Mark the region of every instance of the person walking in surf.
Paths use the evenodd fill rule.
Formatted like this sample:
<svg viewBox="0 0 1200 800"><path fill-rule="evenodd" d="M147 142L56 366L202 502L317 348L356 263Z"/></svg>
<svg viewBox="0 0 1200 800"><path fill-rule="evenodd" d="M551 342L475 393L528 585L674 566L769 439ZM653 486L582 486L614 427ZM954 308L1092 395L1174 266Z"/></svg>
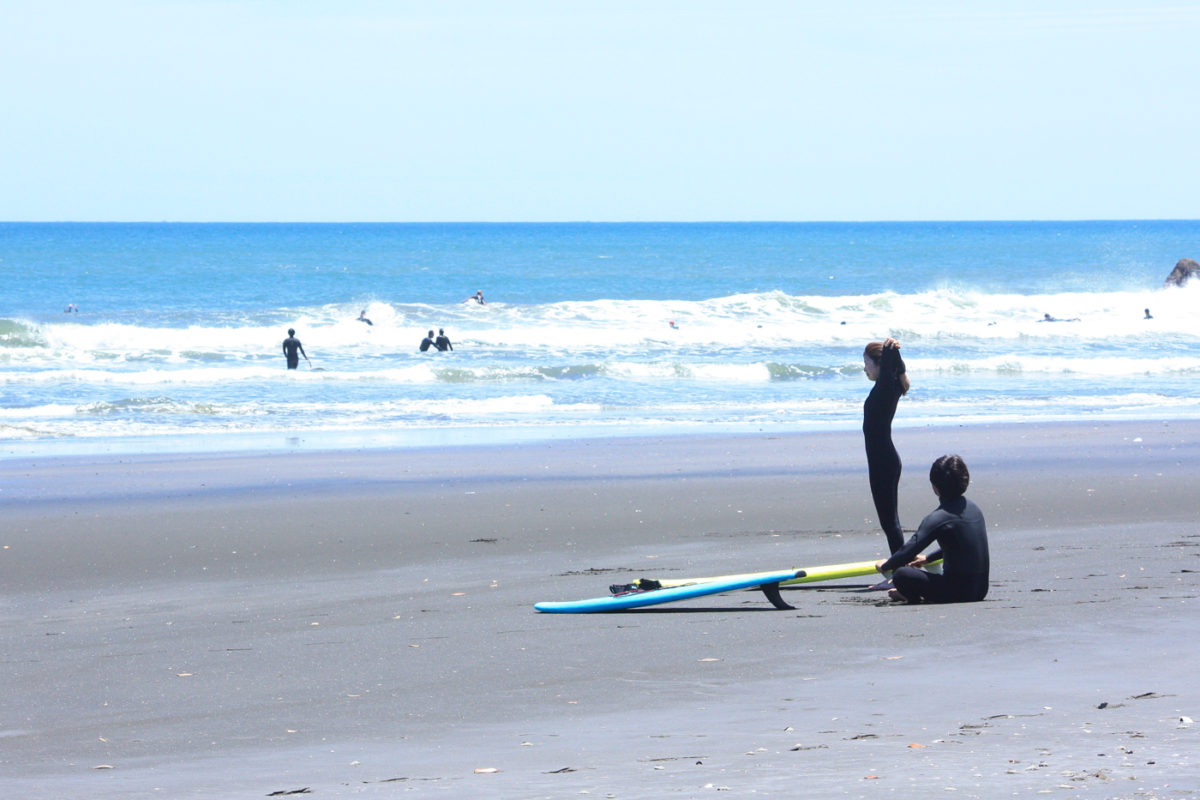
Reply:
<svg viewBox="0 0 1200 800"><path fill-rule="evenodd" d="M864 351L864 372L874 384L864 404L863 430L871 491L879 522L886 536L890 552L894 553L904 545L903 533L898 514L898 489L902 463L891 437L892 423L900 397L908 392L910 384L900 352L900 344L895 338L887 338L884 342L869 342Z"/></svg>
<svg viewBox="0 0 1200 800"><path fill-rule="evenodd" d="M283 341L282 346L283 353L287 362L287 369L292 370L298 368L299 355L303 355L306 361L310 361L307 356L299 339L295 337L295 329L288 329L288 338Z"/></svg>

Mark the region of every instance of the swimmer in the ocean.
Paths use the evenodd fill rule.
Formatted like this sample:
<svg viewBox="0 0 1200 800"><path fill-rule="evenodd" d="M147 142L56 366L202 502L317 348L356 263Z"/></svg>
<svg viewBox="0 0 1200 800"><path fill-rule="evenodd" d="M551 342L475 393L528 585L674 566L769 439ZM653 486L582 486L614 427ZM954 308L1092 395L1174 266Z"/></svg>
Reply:
<svg viewBox="0 0 1200 800"><path fill-rule="evenodd" d="M453 347L449 338L445 334L443 329L439 329L437 337L434 344L438 351L452 351Z"/></svg>
<svg viewBox="0 0 1200 800"><path fill-rule="evenodd" d="M422 352L427 352L432 347L436 347L435 343L433 330L429 330L427 335L421 342L418 349Z"/></svg>

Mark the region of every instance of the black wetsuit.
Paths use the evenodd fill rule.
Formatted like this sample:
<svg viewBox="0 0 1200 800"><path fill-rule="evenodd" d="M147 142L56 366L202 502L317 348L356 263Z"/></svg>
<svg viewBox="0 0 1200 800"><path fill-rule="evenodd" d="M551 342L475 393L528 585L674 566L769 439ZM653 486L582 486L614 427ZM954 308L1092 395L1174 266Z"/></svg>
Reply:
<svg viewBox="0 0 1200 800"><path fill-rule="evenodd" d="M296 369L298 366L299 354L303 354L307 358L302 346L300 340L292 335L283 341L282 346L287 362L287 369Z"/></svg>
<svg viewBox="0 0 1200 800"><path fill-rule="evenodd" d="M454 350L448 337L443 334L438 336L435 343L436 348L440 351Z"/></svg>
<svg viewBox="0 0 1200 800"><path fill-rule="evenodd" d="M984 518L978 506L963 496L942 501L937 509L925 517L915 535L882 565L881 571L895 570L892 576L893 586L909 600L939 603L980 601L986 596L989 584L990 559ZM928 556L929 560L943 559L943 574L939 575L905 565L935 540L941 548Z"/></svg>
<svg viewBox="0 0 1200 800"><path fill-rule="evenodd" d="M421 352L425 352L434 346L434 342L430 337L425 337L422 341L419 348Z"/></svg>
<svg viewBox="0 0 1200 800"><path fill-rule="evenodd" d="M884 348L880 360L879 374L864 404L863 428L871 491L880 524L886 535L890 552L894 553L905 543L898 515L898 489L902 464L891 437L891 427L899 399L904 394L899 378L905 371L905 366L897 348Z"/></svg>

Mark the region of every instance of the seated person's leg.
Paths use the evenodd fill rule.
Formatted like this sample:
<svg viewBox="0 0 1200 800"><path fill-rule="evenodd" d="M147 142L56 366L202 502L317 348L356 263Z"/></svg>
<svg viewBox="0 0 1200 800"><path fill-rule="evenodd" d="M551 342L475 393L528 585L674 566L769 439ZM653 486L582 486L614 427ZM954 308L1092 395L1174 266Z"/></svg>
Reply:
<svg viewBox="0 0 1200 800"><path fill-rule="evenodd" d="M898 568L893 574L892 583L896 590L909 602L921 602L942 603L950 601L949 590L945 576L940 574L932 574L921 569L906 566Z"/></svg>

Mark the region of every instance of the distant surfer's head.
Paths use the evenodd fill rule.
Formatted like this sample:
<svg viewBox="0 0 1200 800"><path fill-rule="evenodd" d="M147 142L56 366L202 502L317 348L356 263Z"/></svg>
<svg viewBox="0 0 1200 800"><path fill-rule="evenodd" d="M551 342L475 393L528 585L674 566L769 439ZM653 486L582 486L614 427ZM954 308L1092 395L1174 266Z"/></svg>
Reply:
<svg viewBox="0 0 1200 800"><path fill-rule="evenodd" d="M968 468L960 456L956 455L944 455L933 462L930 471L930 481L940 498L944 500L954 499L964 494L969 486L970 478Z"/></svg>
<svg viewBox="0 0 1200 800"><path fill-rule="evenodd" d="M295 334L295 330L289 327L288 331L288 335L290 336L294 336Z"/></svg>

